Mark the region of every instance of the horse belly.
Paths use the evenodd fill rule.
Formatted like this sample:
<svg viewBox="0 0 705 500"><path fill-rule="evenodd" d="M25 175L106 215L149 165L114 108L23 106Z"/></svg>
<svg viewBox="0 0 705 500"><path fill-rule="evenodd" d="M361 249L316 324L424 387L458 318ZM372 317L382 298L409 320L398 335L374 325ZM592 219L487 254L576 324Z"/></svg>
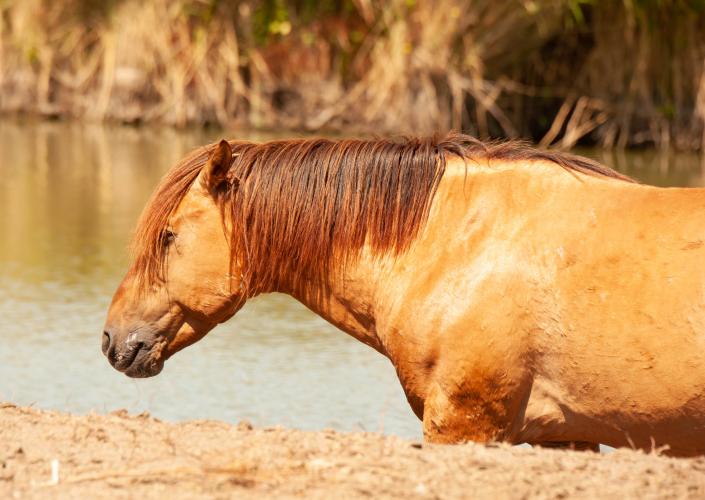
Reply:
<svg viewBox="0 0 705 500"><path fill-rule="evenodd" d="M670 448L676 455L705 454L705 364L695 376L671 380L668 384L658 376L643 375L640 380L626 381L622 373L622 379L597 376L593 373L593 378L582 376L579 388L573 381L556 381L555 377L536 376L522 417L515 427L516 431L511 441L535 443L547 442L582 441L605 444L616 447L625 446L649 450L663 447Z"/></svg>
<svg viewBox="0 0 705 500"><path fill-rule="evenodd" d="M693 243L705 224L683 216L690 226L686 230L674 222L669 229L661 228L658 238L646 230L635 232L640 238L610 238L611 245L598 246L591 258L577 258L558 268L552 283L556 292L545 301L543 321L539 326L542 332L536 345L540 357L521 429L526 436L565 440L593 441L616 446L633 446L645 449L669 444L673 449L705 451L705 247Z"/></svg>

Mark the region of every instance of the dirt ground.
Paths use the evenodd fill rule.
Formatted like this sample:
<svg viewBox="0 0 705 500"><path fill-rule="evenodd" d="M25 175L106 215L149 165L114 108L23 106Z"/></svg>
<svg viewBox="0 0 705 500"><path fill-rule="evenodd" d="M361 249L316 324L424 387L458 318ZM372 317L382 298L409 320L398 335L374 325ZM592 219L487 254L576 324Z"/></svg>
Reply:
<svg viewBox="0 0 705 500"><path fill-rule="evenodd" d="M215 421L193 421L175 424L164 423L147 415L130 416L123 412L107 415L76 416L0 403L0 498L250 498L342 498L362 497L385 498L588 498L612 496L650 498L658 497L705 498L705 459L676 459L624 450L605 455L569 451L473 445L433 446L370 433L307 432L277 428L254 428L245 422L235 426Z"/></svg>

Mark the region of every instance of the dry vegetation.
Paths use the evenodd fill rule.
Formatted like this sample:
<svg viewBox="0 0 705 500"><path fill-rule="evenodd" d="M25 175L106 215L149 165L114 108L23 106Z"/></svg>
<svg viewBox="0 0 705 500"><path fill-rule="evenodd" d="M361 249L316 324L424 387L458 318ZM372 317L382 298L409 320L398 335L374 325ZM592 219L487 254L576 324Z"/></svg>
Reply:
<svg viewBox="0 0 705 500"><path fill-rule="evenodd" d="M215 123L229 126L377 132L424 132L457 128L485 137L528 137L547 145L570 147L582 139L608 146L651 144L697 150L703 146L705 110L705 2L701 0L390 0L315 1L311 0L0 0L0 111L136 122L161 122L170 124Z"/></svg>
<svg viewBox="0 0 705 500"><path fill-rule="evenodd" d="M210 421L195 421L169 425L144 415L132 417L125 414L77 416L0 404L0 498L332 498L501 498L702 498L705 494L705 459L674 459L622 449L609 455L568 451L517 448L501 445L430 446L375 434L344 434L331 431L307 432L274 428L253 429L248 423L236 426Z"/></svg>

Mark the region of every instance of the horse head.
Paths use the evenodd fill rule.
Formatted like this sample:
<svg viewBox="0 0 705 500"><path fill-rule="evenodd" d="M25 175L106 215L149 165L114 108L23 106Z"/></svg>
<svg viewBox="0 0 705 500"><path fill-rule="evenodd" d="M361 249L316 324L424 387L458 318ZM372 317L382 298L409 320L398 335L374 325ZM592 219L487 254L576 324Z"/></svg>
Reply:
<svg viewBox="0 0 705 500"><path fill-rule="evenodd" d="M226 215L222 208L222 193L233 186L227 175L233 160L232 150L228 142L222 140L209 154L207 161L193 162L194 167L177 169L177 173L167 176L145 209L135 235L136 258L114 295L103 332L102 349L113 367L131 377L147 377L156 375L162 370L165 360L178 351L200 339L216 325L230 318L244 302L237 264L233 262Z"/></svg>

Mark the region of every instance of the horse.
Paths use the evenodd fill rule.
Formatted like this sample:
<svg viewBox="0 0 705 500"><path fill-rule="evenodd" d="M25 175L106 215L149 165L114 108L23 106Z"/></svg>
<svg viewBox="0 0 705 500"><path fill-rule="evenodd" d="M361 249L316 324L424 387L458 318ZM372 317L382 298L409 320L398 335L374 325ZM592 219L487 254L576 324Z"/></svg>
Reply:
<svg viewBox="0 0 705 500"><path fill-rule="evenodd" d="M259 143L223 140L194 151L166 174L143 211L134 235L133 260L109 307L101 348L113 367L131 377L157 376L167 359L234 315L250 297L271 292L287 293L346 333L390 358L412 410L420 420L427 443L502 442L596 450L599 443L688 456L705 453L705 189L661 188L641 184L595 161L566 153L536 149L523 142L483 142L466 134L450 133L445 136L338 140L300 139Z"/></svg>

